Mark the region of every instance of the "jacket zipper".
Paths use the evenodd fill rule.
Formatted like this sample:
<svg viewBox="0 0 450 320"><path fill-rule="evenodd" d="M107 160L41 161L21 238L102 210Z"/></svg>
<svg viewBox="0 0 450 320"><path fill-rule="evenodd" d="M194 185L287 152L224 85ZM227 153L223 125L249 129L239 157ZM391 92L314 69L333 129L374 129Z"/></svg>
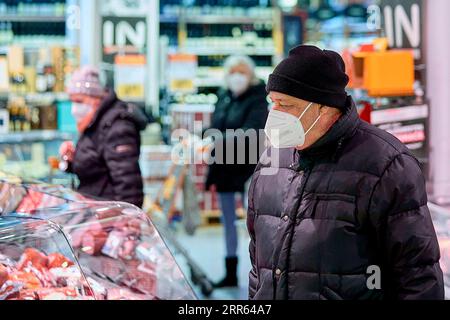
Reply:
<svg viewBox="0 0 450 320"><path fill-rule="evenodd" d="M311 172L315 164L311 164L311 166L305 169L303 175L301 185L299 189L299 193L300 195L298 203L295 207L293 211L294 214L295 212L295 218L293 221L297 221L297 213L301 205L305 188L309 178ZM285 298L289 300L288 282L289 284L289 271L288 273L289 267L290 254L292 247L293 232L295 231L296 223L292 223L291 229L289 233L289 249L287 253L286 270L284 271L285 275L286 286L285 291ZM275 288L277 287L276 285ZM275 297L276 299L276 294Z"/></svg>

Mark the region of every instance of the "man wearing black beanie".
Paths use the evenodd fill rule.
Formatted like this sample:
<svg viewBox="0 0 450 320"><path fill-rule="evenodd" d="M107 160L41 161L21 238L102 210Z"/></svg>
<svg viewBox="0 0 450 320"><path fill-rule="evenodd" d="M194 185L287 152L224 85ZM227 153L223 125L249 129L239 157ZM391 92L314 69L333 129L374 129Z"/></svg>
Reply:
<svg viewBox="0 0 450 320"><path fill-rule="evenodd" d="M348 81L343 60L337 53L311 46L299 46L291 51L288 58L281 62L269 79L267 90L274 105L266 125L266 133L272 145L262 157L253 177L249 192L248 228L251 236L250 252L252 262L249 293L250 299L290 299L301 300L368 299L375 300L397 299L435 300L444 298L443 276L439 263L440 258L439 247L427 204L425 181L418 162L403 144L391 135L359 119L354 102L346 92Z"/></svg>

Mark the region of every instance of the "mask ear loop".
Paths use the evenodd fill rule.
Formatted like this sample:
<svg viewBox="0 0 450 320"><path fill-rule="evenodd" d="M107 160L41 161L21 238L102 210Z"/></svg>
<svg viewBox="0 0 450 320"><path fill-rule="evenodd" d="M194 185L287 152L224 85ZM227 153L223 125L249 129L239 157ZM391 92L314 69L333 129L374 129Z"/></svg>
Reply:
<svg viewBox="0 0 450 320"><path fill-rule="evenodd" d="M299 120L301 120L306 112L310 109L313 104L312 102L311 102L300 116L298 119Z"/></svg>
<svg viewBox="0 0 450 320"><path fill-rule="evenodd" d="M316 126L320 119L321 119L322 115L319 115L319 116L309 129L306 131L305 136Z"/></svg>
<svg viewBox="0 0 450 320"><path fill-rule="evenodd" d="M311 126L305 133L305 136L316 126L320 119L321 119L322 115L319 115L319 116ZM304 114L310 109L313 104L312 101L301 115L299 118L299 121L303 118Z"/></svg>

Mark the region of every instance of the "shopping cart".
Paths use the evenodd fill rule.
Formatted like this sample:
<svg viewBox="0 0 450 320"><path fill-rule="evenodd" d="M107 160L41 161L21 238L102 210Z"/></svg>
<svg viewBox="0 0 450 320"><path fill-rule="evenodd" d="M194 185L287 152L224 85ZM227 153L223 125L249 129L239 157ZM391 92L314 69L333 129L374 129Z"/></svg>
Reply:
<svg viewBox="0 0 450 320"><path fill-rule="evenodd" d="M174 163L171 158L166 160L171 162L169 171L154 199L147 210L166 243L170 247L175 255L179 254L184 258L190 271L190 275L192 283L200 288L202 294L206 297L210 297L214 290L213 284L199 265L190 256L188 251L183 247L174 234L171 227L173 222L176 218L178 212L176 204L178 196L182 193L183 199L182 219L186 232L190 235L194 235L197 228L201 223L200 211L194 186L191 179L189 165L179 162ZM159 161L162 161L160 156Z"/></svg>

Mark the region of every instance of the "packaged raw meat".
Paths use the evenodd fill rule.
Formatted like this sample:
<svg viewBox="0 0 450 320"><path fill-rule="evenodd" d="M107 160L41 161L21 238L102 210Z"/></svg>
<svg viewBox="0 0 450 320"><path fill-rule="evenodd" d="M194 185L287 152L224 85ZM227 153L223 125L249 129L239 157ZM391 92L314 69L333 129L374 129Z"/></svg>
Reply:
<svg viewBox="0 0 450 320"><path fill-rule="evenodd" d="M38 300L38 297L35 290L20 290L18 298L15 299L17 300ZM12 299L7 299L10 300L14 300Z"/></svg>
<svg viewBox="0 0 450 320"><path fill-rule="evenodd" d="M98 256L92 256L85 254L80 254L79 259L82 268L87 271L85 273L89 275L94 274L104 279L109 281L113 284L119 283L124 274L126 270L126 266L118 261L114 259L102 255Z"/></svg>
<svg viewBox="0 0 450 320"><path fill-rule="evenodd" d="M2 300L6 300L10 299L19 298L20 294L20 292L23 288L23 284L21 283L10 281L6 281L0 289L0 301Z"/></svg>
<svg viewBox="0 0 450 320"><path fill-rule="evenodd" d="M449 275L450 273L450 237L444 237L440 236L439 238L438 236L441 254L441 258L440 263L442 270L444 274Z"/></svg>
<svg viewBox="0 0 450 320"><path fill-rule="evenodd" d="M110 257L116 259L119 257L119 252L122 245L125 241L126 240L126 236L123 232L119 231L113 231L111 232L110 232L106 242L101 252L105 255Z"/></svg>
<svg viewBox="0 0 450 320"><path fill-rule="evenodd" d="M81 283L83 280L80 276L79 270L76 267L72 266L73 267L61 268L54 268L49 270L49 272L48 272L52 279L54 284L58 287L77 286L77 284Z"/></svg>
<svg viewBox="0 0 450 320"><path fill-rule="evenodd" d="M22 255L19 262L17 267L19 270L23 270L25 268L29 266L33 266L34 267L43 270L41 269L47 268L48 260L47 256L41 252L35 249L31 248L27 248Z"/></svg>
<svg viewBox="0 0 450 320"><path fill-rule="evenodd" d="M135 240L125 240L121 246L120 246L118 254L119 254L119 257L125 260L130 260L134 258L135 256L135 250L137 246L138 242Z"/></svg>
<svg viewBox="0 0 450 320"><path fill-rule="evenodd" d="M81 250L86 253L92 255L98 255L102 250L108 238L108 234L106 232L102 231L91 230L85 233L84 233L82 237Z"/></svg>
<svg viewBox="0 0 450 320"><path fill-rule="evenodd" d="M100 208L99 207L96 211L95 209L95 215L98 221L105 221L112 218L121 216L121 212L120 208L114 207L105 207L107 206Z"/></svg>
<svg viewBox="0 0 450 320"><path fill-rule="evenodd" d="M9 280L15 283L21 283L25 289L37 289L43 286L41 282L37 276L30 272L27 272L17 271L10 274L8 280Z"/></svg>
<svg viewBox="0 0 450 320"><path fill-rule="evenodd" d="M129 287L141 293L154 296L156 295L156 280L157 282L155 266L148 262L142 262L133 260L127 263L127 271L122 282Z"/></svg>
<svg viewBox="0 0 450 320"><path fill-rule="evenodd" d="M133 292L130 290L123 288L114 288L116 289L112 289L108 290L107 296L107 300L154 300L154 297L142 294L138 294Z"/></svg>
<svg viewBox="0 0 450 320"><path fill-rule="evenodd" d="M128 225L127 223L130 232L131 232L138 236L141 234L141 224L144 223L140 220L135 218L130 220L129 219Z"/></svg>
<svg viewBox="0 0 450 320"><path fill-rule="evenodd" d="M69 233L69 236L71 240L71 243L74 248L81 248L83 245L83 239L87 233L94 234L94 235L103 232L103 227L101 223L93 219L90 220L92 221L88 221L83 227L78 227L77 225L69 224L67 224L67 228L72 229L74 230ZM69 221L69 223L73 222Z"/></svg>
<svg viewBox="0 0 450 320"><path fill-rule="evenodd" d="M65 288L56 288L46 289L36 290L36 294L39 300L71 300L74 298L80 297L76 289L67 287Z"/></svg>
<svg viewBox="0 0 450 320"><path fill-rule="evenodd" d="M35 211L42 204L43 194L32 190L27 190L27 194L24 197L16 210L17 213L30 213Z"/></svg>
<svg viewBox="0 0 450 320"><path fill-rule="evenodd" d="M48 256L48 267L49 269L56 268L66 268L74 265L74 263L68 259L63 255L59 253L53 253L49 255Z"/></svg>
<svg viewBox="0 0 450 320"><path fill-rule="evenodd" d="M107 288L98 280L96 280L92 277L88 277L87 280L91 287L93 292L92 293L93 297L94 295L97 300L105 300L107 295Z"/></svg>
<svg viewBox="0 0 450 320"><path fill-rule="evenodd" d="M2 287L4 283L8 280L8 272L6 268L6 267L1 264L0 265L0 288Z"/></svg>

